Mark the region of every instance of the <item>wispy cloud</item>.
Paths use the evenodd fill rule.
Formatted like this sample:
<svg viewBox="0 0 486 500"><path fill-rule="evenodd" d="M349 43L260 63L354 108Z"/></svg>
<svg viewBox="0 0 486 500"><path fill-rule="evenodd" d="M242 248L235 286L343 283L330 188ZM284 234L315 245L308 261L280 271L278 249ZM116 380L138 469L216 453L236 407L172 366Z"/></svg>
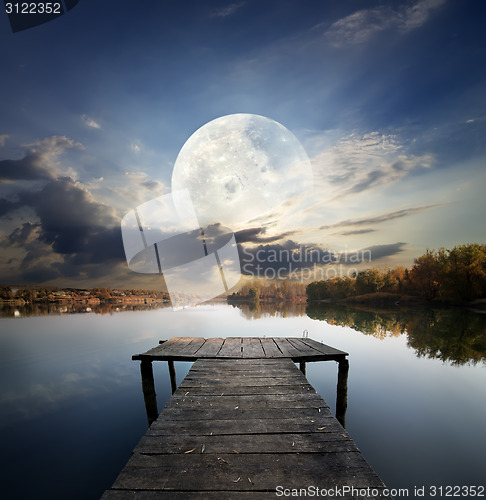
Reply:
<svg viewBox="0 0 486 500"><path fill-rule="evenodd" d="M432 154L415 155L409 153L396 136L377 132L372 132L363 134L353 133L342 138L333 146L316 155L312 160L313 169L316 181L329 189L331 196L340 196L357 193L368 190L377 186L386 185L404 178L413 171L430 168L436 159Z"/></svg>
<svg viewBox="0 0 486 500"><path fill-rule="evenodd" d="M135 171L127 171L125 174L125 180L121 186L111 188L111 192L117 196L121 200L123 200L124 205L133 208L156 197L158 197L169 192L169 188L164 183L159 180L150 178L145 172Z"/></svg>
<svg viewBox="0 0 486 500"><path fill-rule="evenodd" d="M247 3L245 2L241 2L239 3L233 3L223 8L219 9L216 10L211 13L211 17L214 17L225 18L234 14Z"/></svg>
<svg viewBox="0 0 486 500"><path fill-rule="evenodd" d="M341 233L335 233L342 236L346 236L357 235L365 234L377 231L374 229L359 229L361 230L357 230L345 231Z"/></svg>
<svg viewBox="0 0 486 500"><path fill-rule="evenodd" d="M390 29L395 29L405 33L420 27L427 21L433 11L445 3L445 0L420 0L416 2L408 5L398 4L390 5L390 4L368 9L359 10L333 23L330 28L326 31L325 35L335 47L342 47L361 44L366 42L379 32Z"/></svg>
<svg viewBox="0 0 486 500"><path fill-rule="evenodd" d="M390 257L397 254L402 252L406 243L402 242L396 242L398 243L388 244L375 245L362 249L357 253L364 255L368 252L371 254L371 260L377 260L386 257Z"/></svg>
<svg viewBox="0 0 486 500"><path fill-rule="evenodd" d="M2 147L4 146L6 142L9 137L9 135L5 134L0 134L0 147Z"/></svg>
<svg viewBox="0 0 486 500"><path fill-rule="evenodd" d="M235 232L235 236L237 243L251 243L255 244L268 243L272 243L281 240L285 238L296 234L296 231L287 231L285 232L267 236L265 236L267 229L266 227L255 227L241 230L236 233Z"/></svg>
<svg viewBox="0 0 486 500"><path fill-rule="evenodd" d="M89 128L100 129L101 127L101 125L93 119L83 114L81 117L82 121L84 122L86 126L91 127Z"/></svg>
<svg viewBox="0 0 486 500"><path fill-rule="evenodd" d="M438 207L440 205L436 204L435 205L431 205L409 208L396 211L390 212L372 217L361 218L344 220L331 225L324 225L319 228L323 230L334 228L349 227L367 225L380 224L380 223L417 214L425 211L431 209ZM362 230L352 231L342 234L360 234L373 231L371 229L366 229Z"/></svg>

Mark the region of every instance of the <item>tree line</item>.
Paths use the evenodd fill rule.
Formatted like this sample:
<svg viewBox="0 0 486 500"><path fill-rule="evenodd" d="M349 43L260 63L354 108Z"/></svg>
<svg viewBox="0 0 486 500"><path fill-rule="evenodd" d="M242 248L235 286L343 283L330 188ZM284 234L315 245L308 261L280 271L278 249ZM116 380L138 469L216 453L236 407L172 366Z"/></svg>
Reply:
<svg viewBox="0 0 486 500"><path fill-rule="evenodd" d="M486 298L486 245L474 243L457 246L450 250L442 248L436 251L428 249L425 254L415 259L411 269L400 267L388 269L371 268L360 272L353 276L313 282L307 286L306 291L309 300L341 299L369 294L384 293L417 296L429 301L436 300L457 303L465 303L477 299Z"/></svg>
<svg viewBox="0 0 486 500"><path fill-rule="evenodd" d="M123 290L104 288L83 289L67 288L22 287L13 289L9 286L0 287L0 300L4 301L19 300L28 303L40 302L41 303L51 302L61 298L69 298L74 300L82 298L97 298L101 301L107 301L111 299L123 297L147 297L162 300L169 300L168 293L159 291L130 289Z"/></svg>
<svg viewBox="0 0 486 500"><path fill-rule="evenodd" d="M304 302L307 298L305 284L299 282L285 281L280 282L276 281L261 282L257 280L245 282L238 291L228 296L228 301L273 302L287 301L294 302Z"/></svg>

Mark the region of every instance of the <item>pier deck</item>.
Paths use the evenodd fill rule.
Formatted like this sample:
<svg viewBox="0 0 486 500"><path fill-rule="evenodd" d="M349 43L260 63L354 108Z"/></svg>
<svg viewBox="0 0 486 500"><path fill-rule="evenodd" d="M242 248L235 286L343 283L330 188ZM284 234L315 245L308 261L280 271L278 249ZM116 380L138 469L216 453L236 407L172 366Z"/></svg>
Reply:
<svg viewBox="0 0 486 500"><path fill-rule="evenodd" d="M262 359L289 358L297 362L320 361L332 360L339 361L344 360L349 353L345 352L307 338L274 338L242 337L212 338L206 339L198 337L174 337L149 350L145 353L132 356L133 360L149 361L158 360L191 361L202 358L207 359L223 358L228 359Z"/></svg>
<svg viewBox="0 0 486 500"><path fill-rule="evenodd" d="M152 500L157 498L198 499L206 498L243 499L275 498L278 491L311 487L344 492L343 488L370 488L375 490L369 498L380 497L385 485L363 458L357 446L331 412L326 402L316 392L293 361L309 361L312 356L344 362L347 354L309 339L272 339L228 339L188 340L170 340L144 354L133 356L141 361L145 396L155 391L147 369L152 360L196 359L188 374L166 404L164 409L135 448L131 457L110 490L106 491L101 500ZM340 498L354 498L350 493L344 495Z"/></svg>

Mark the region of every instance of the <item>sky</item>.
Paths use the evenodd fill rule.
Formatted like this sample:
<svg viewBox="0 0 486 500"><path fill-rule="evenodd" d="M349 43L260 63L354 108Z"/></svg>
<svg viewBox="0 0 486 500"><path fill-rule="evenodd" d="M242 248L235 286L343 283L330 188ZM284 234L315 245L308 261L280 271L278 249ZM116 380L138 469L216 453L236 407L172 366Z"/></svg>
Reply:
<svg viewBox="0 0 486 500"><path fill-rule="evenodd" d="M413 260L428 249L449 248L465 243L485 243L486 183L486 35L484 28L485 4L479 0L335 1L318 0L166 1L81 0L72 10L50 22L13 34L6 13L0 14L0 283L83 287L164 288L160 276L134 273L126 262L120 228L121 219L135 207L171 192L172 173L178 155L188 138L203 125L225 115L244 113L264 116L281 124L299 140L311 162L314 189L277 205L271 212L233 226L241 255L268 255L272 251L312 248L321 256L355 254L372 256L360 266L413 266Z"/></svg>

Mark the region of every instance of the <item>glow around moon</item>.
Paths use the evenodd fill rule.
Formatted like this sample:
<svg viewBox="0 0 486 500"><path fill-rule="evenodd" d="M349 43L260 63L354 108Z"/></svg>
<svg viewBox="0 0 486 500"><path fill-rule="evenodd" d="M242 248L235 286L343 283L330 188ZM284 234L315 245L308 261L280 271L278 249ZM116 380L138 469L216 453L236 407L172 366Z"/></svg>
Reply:
<svg viewBox="0 0 486 500"><path fill-rule="evenodd" d="M282 125L263 116L248 114L234 114L221 117L208 123L196 131L183 146L175 162L172 178L172 192L186 188L190 194L200 225L204 226L214 223L220 223L231 227L268 213L297 196L305 194L312 186L312 171L309 159L304 149L296 137Z"/></svg>

